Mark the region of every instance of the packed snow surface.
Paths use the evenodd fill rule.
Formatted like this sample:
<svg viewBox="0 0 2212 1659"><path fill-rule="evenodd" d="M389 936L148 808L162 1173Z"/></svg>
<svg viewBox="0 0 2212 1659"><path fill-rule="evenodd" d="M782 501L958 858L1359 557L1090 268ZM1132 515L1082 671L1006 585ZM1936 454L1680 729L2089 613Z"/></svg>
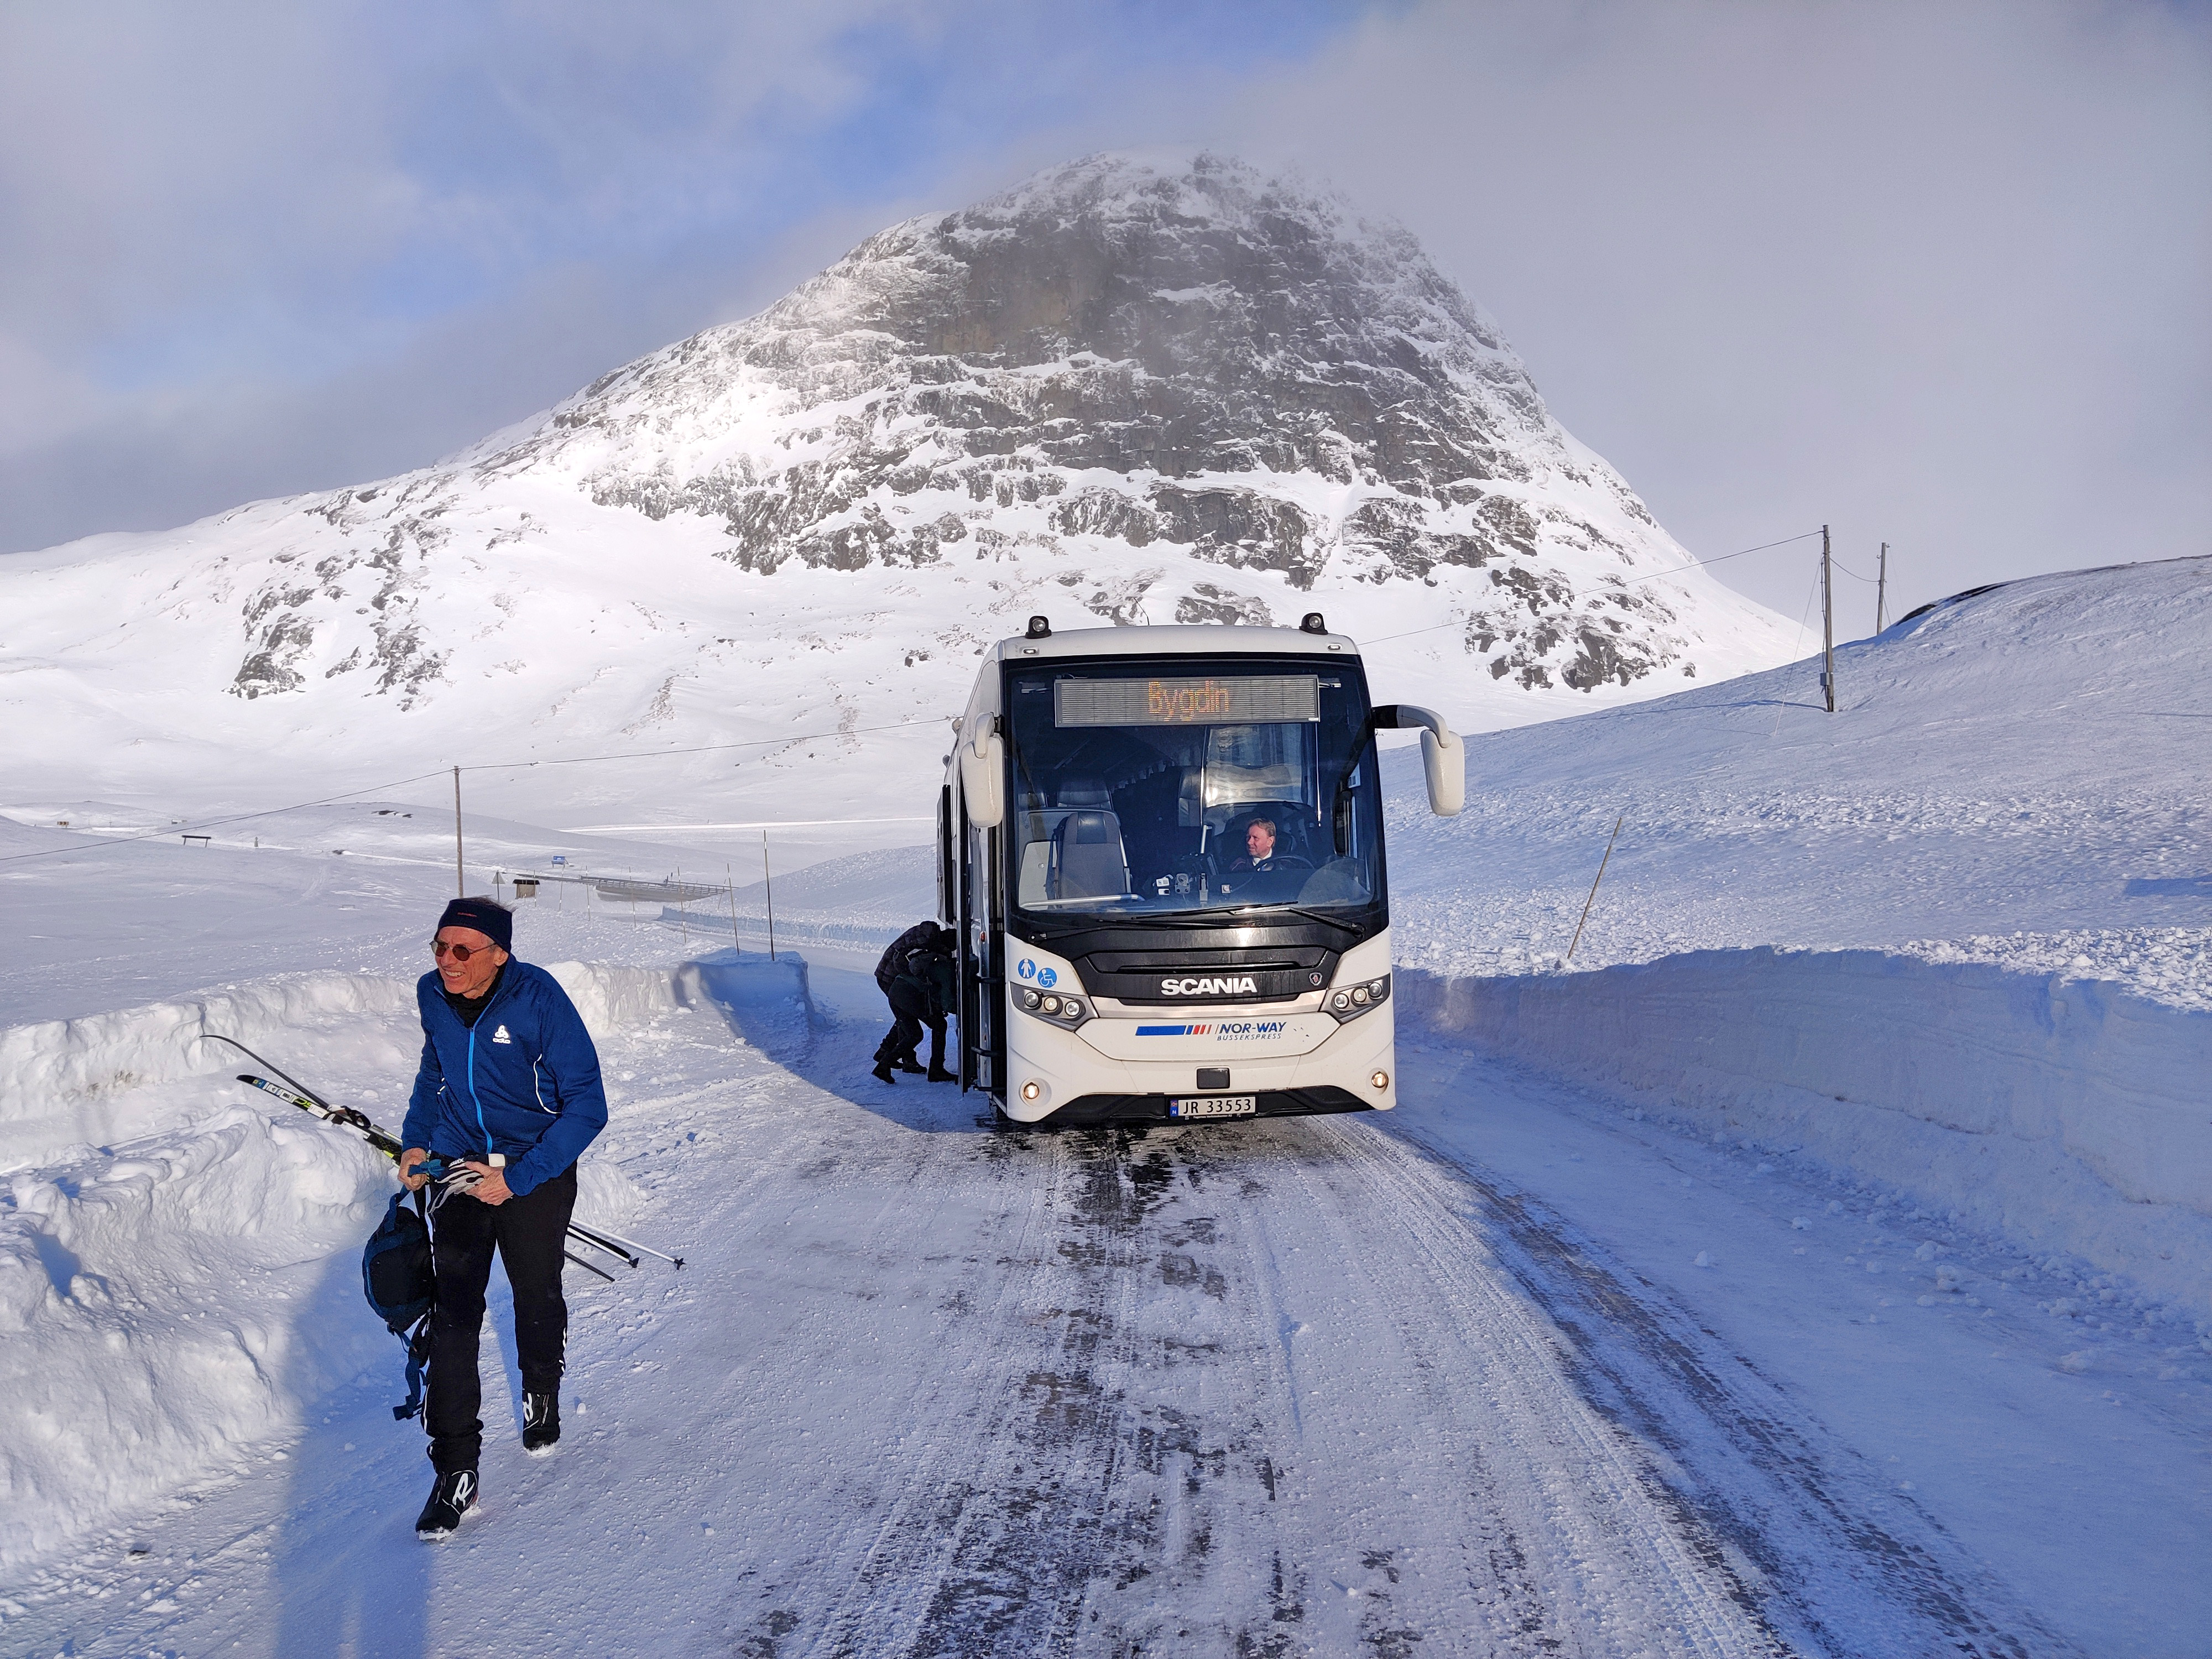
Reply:
<svg viewBox="0 0 2212 1659"><path fill-rule="evenodd" d="M391 1179L365 1147L229 1080L251 1066L187 1040L223 1028L331 1095L396 1124L414 1063L408 991L453 868L435 786L239 826L204 848L88 790L15 803L0 878L16 928L0 994L0 1647L28 1653L632 1651L2188 1655L2212 1625L2212 1352L2206 1151L2206 561L2024 581L1944 607L1839 653L1840 712L1819 708L1810 665L1470 743L1468 815L1426 820L1409 757L1391 757L1402 1106L1390 1115L1057 1135L995 1133L954 1089L866 1077L882 1016L872 947L930 905L931 859L918 848L777 871L780 963L766 959L766 891L709 854L486 819L473 869L573 865L724 888L665 908L556 884L519 905L521 954L560 967L601 1042L614 1110L585 1177L597 1214L688 1262L569 1280L575 1317L559 1455L520 1456L502 1307L489 1323L486 1505L443 1550L407 1531L428 1480L416 1427L394 1424L398 1348L360 1306L356 1260ZM1616 818L1622 826L1571 967L1563 957Z"/></svg>

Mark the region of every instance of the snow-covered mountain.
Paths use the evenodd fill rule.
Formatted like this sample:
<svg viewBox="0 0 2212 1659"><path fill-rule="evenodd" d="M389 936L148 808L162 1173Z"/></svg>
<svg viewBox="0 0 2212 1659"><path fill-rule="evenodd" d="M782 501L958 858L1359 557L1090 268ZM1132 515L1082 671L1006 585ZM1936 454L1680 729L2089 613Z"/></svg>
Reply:
<svg viewBox="0 0 2212 1659"><path fill-rule="evenodd" d="M1790 653L1791 628L1695 569L1619 476L1558 425L1500 335L1401 228L1362 219L1340 201L1224 160L1103 155L1050 170L992 201L887 228L756 318L709 330L612 373L562 404L442 464L362 487L251 505L170 533L102 537L0 563L8 763L18 800L124 799L185 808L311 787L352 787L440 765L758 742L759 749L517 777L500 804L544 812L634 804L630 817L850 817L924 799L943 745L938 731L878 731L957 708L979 647L1042 611L1060 626L1292 620L1310 608L1363 640L1391 641L1376 659L1377 695L1419 697L1474 730L1506 726L1771 666Z"/></svg>

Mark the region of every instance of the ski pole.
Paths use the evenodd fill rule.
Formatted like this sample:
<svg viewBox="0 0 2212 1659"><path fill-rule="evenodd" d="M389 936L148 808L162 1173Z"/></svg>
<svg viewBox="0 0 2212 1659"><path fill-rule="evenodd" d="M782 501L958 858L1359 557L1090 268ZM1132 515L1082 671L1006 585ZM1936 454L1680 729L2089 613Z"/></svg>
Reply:
<svg viewBox="0 0 2212 1659"><path fill-rule="evenodd" d="M587 1233L596 1231L596 1236L607 1242L623 1246L669 1262L680 1270L684 1264L684 1258L667 1255L633 1240L601 1230L584 1229Z"/></svg>
<svg viewBox="0 0 2212 1659"><path fill-rule="evenodd" d="M603 1243L586 1231L572 1224L568 1235L589 1247L615 1256L633 1270L636 1269L641 1264L638 1259L611 1245Z"/></svg>
<svg viewBox="0 0 2212 1659"><path fill-rule="evenodd" d="M614 1282L612 1275L564 1249L562 1253L566 1261L584 1268L611 1283Z"/></svg>

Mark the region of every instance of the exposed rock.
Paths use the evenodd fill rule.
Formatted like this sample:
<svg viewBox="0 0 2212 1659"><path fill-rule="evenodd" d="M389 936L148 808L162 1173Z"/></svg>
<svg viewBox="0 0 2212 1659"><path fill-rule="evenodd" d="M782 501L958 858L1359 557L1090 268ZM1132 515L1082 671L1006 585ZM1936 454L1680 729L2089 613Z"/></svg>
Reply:
<svg viewBox="0 0 2212 1659"><path fill-rule="evenodd" d="M915 218L877 234L758 316L698 334L609 374L535 423L439 468L313 500L312 545L281 551L247 600L234 695L253 699L334 681L410 704L442 680L465 639L424 605L449 586L453 522L470 520L469 549L544 545L543 520L490 507L514 480L568 491L643 526L713 527L719 557L756 578L796 568L854 577L857 603L886 580L961 563L1042 567L998 590L1010 608L1037 582L1052 582L1115 624L1264 618L1319 587L1405 592L1415 629L1463 643L1482 682L1589 691L1691 663L1692 635L1643 580L1686 562L1617 476L1561 430L1497 331L1399 227L1363 219L1338 199L1206 155L1175 163L1102 155L1054 169L974 208Z"/></svg>

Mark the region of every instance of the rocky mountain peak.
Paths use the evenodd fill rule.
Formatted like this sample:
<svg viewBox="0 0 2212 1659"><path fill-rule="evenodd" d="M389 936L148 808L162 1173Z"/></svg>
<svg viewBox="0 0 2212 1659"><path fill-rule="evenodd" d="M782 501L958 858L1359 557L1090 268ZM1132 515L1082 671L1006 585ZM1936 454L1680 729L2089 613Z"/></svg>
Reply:
<svg viewBox="0 0 2212 1659"><path fill-rule="evenodd" d="M66 661L163 689L131 723L84 666L82 729L127 744L142 731L222 732L306 767L371 748L410 771L430 710L465 708L468 727L532 756L586 741L714 745L838 731L836 753L859 757L872 732L963 701L976 652L1042 611L1060 625L1290 622L1310 608L1384 653L1370 658L1378 696L1431 702L1478 730L1774 665L1788 653L1790 630L1694 568L1620 477L1557 424L1498 332L1407 233L1318 190L1221 158L1100 155L1055 167L975 206L890 226L753 318L707 330L615 371L552 410L442 464L353 489L248 506L186 529L87 553L107 565L0 593L0 604L36 607ZM705 760L695 787L713 798L821 754L811 743L763 766ZM927 740L896 764L934 762Z"/></svg>
<svg viewBox="0 0 2212 1659"><path fill-rule="evenodd" d="M878 234L755 319L709 331L610 376L562 408L520 449L530 457L599 451L590 485L601 503L724 518L736 563L768 571L791 559L839 568L929 562L969 533L974 507L1045 501L1042 533L1182 546L1310 588L1334 552L1346 551L1380 580L1532 552L1537 526L1514 493L1485 487L1533 480L1532 448L1571 464L1520 362L1403 228L1358 219L1342 202L1209 155L1180 165L1110 155L1067 164L964 211L915 218ZM1272 479L1370 491L1333 522Z"/></svg>

